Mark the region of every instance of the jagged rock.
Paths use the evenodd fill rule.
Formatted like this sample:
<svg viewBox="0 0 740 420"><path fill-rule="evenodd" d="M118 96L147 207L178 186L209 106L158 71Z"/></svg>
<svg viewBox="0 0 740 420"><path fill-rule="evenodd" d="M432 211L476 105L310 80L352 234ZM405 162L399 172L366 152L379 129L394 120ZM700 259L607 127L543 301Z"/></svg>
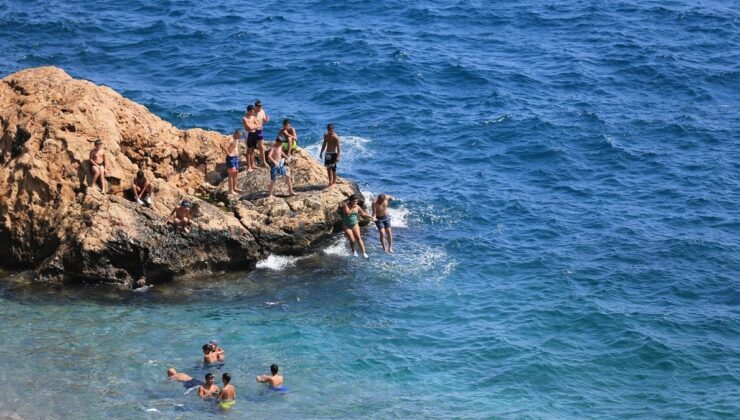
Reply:
<svg viewBox="0 0 740 420"><path fill-rule="evenodd" d="M139 278L150 284L193 273L252 268L257 261L272 252L300 253L313 243L337 230L342 223L337 208L349 195L360 192L356 184L341 180L335 188L323 189L326 178L325 169L308 154L300 151L290 164L298 196L286 198L283 180L279 181L275 198L265 198L270 173L265 169L239 174L239 187L245 191L242 197L227 197L224 161L220 145L227 138L219 133L196 129L181 131L111 89L87 81L74 79L58 68L44 67L21 71L0 80L0 265L34 267L36 281L55 283L69 282L112 283L131 288ZM108 195L86 184L91 175L88 157L94 138L102 139L109 162L107 170ZM186 235L173 231L164 221L172 209L185 197L193 201L193 230ZM143 169L154 186L154 201L151 207L139 206L125 195L137 170ZM219 207L197 197L210 197L230 205Z"/></svg>

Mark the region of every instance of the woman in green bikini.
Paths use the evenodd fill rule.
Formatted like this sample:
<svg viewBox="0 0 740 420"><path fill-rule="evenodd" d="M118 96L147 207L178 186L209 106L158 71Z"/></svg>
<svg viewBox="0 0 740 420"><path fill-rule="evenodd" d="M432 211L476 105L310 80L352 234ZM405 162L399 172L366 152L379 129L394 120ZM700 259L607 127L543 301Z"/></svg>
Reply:
<svg viewBox="0 0 740 420"><path fill-rule="evenodd" d="M364 258L368 258L361 235L361 234L358 222L358 217L361 215L366 218L370 217L361 207L357 205L358 199L354 194L344 205L342 210L343 222L343 229L345 234L349 240L352 251L354 256L357 257L359 255L355 249L355 240L359 243L360 250L362 251Z"/></svg>

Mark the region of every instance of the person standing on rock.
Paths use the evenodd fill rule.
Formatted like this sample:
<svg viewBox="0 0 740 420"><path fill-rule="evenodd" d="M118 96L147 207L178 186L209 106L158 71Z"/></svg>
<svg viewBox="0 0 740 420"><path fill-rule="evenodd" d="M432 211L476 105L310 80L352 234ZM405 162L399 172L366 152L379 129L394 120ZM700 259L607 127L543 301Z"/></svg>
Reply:
<svg viewBox="0 0 740 420"><path fill-rule="evenodd" d="M233 134L232 138L228 140L225 145L221 145L222 150L226 153L226 163L228 176L229 194L234 195L243 191L236 188L236 184L239 166L238 142L241 135L241 130L237 129Z"/></svg>
<svg viewBox="0 0 740 420"><path fill-rule="evenodd" d="M94 186L96 181L100 179L101 190L105 195L106 191L106 182L105 175L107 163L107 158L100 139L96 139L94 142L94 147L89 156L93 178L90 186Z"/></svg>
<svg viewBox="0 0 740 420"><path fill-rule="evenodd" d="M183 200L178 207L175 207L168 218L167 222L172 224L177 229L182 229L185 233L189 233L190 221L191 217L190 210L190 202L187 200Z"/></svg>
<svg viewBox="0 0 740 420"><path fill-rule="evenodd" d="M359 216L361 215L366 218L369 218L368 214L358 205L358 196L352 195L344 205L342 210L343 222L343 229L345 234L349 241L353 256L357 257L358 254L355 248L355 242L358 243L364 258L368 258L362 238L358 220Z"/></svg>
<svg viewBox="0 0 740 420"><path fill-rule="evenodd" d="M267 167L267 158L265 153L264 142L264 125L268 123L270 120L269 116L266 113L263 108L260 100L256 100L254 104L255 116L258 126L256 131L258 140L259 156L263 167Z"/></svg>
<svg viewBox="0 0 740 420"><path fill-rule="evenodd" d="M324 150L326 150L326 156L324 160L324 164L327 169L327 173L329 181L327 188L331 187L336 184L336 177L337 165L341 158L341 150L340 139L334 130L333 124L327 124L327 131L323 136L323 141L320 153L320 158L323 158Z"/></svg>
<svg viewBox="0 0 740 420"><path fill-rule="evenodd" d="M278 137L273 144L268 153L268 159L270 167L270 171L271 181L268 188L268 198L273 196L274 187L276 180L280 177L285 177L289 192L289 196L293 196L295 195L292 188L292 179L290 175L290 170L284 164L284 159L288 157L282 148L282 141L280 137Z"/></svg>
<svg viewBox="0 0 740 420"><path fill-rule="evenodd" d="M135 179L133 185L133 190L136 201L139 205L144 205L151 206L151 201L152 185L148 181L143 171L138 171Z"/></svg>
<svg viewBox="0 0 740 420"><path fill-rule="evenodd" d="M243 125L247 135L247 149L246 156L248 168L247 172L251 173L255 170L254 156L255 150L258 146L258 137L257 130L260 126L257 121L254 106L248 104L246 111L246 113L242 120Z"/></svg>
<svg viewBox="0 0 740 420"><path fill-rule="evenodd" d="M298 139L296 130L291 125L291 121L287 118L283 120L282 126L283 125L282 129L278 132L278 137L283 139L282 147L286 154L288 155L287 160L289 162L293 154L297 148L297 141Z"/></svg>
<svg viewBox="0 0 740 420"><path fill-rule="evenodd" d="M389 201L395 200L396 199L383 193L382 192L372 204L372 216L378 230L381 244L384 252L394 253L393 248L393 239L391 227L391 219L387 209ZM388 247L386 247L385 239L387 238L388 243Z"/></svg>

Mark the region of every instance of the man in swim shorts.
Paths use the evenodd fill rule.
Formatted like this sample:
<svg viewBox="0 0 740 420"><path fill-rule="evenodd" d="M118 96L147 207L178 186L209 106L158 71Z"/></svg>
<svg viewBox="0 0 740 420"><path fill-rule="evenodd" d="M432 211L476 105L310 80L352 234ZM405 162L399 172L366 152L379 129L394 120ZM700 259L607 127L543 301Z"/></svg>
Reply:
<svg viewBox="0 0 740 420"><path fill-rule="evenodd" d="M372 216L378 230L382 247L384 252L394 253L393 248L393 239L391 227L391 218L387 211L389 201L394 200L394 198L383 193L382 192L372 204ZM387 238L388 243L388 247L386 247L385 238Z"/></svg>
<svg viewBox="0 0 740 420"><path fill-rule="evenodd" d="M270 367L271 375L260 375L256 377L257 383L265 383L269 384L271 388L275 389L283 387L283 376L278 373L279 369L278 365L272 364Z"/></svg>
<svg viewBox="0 0 740 420"><path fill-rule="evenodd" d="M209 399L218 396L220 391L219 387L215 385L214 381L214 377L212 373L207 373L205 376L205 383L198 386L198 396L202 399Z"/></svg>
<svg viewBox="0 0 740 420"><path fill-rule="evenodd" d="M268 158L270 169L271 181L268 188L268 197L272 197L275 183L279 177L285 177L290 197L295 195L292 188L292 179L290 175L290 169L284 165L284 159L288 157L282 148L282 141L280 137L278 137L273 144L268 153Z"/></svg>
<svg viewBox="0 0 740 420"><path fill-rule="evenodd" d="M333 124L327 124L327 131L323 136L323 141L320 153L320 158L323 158L324 151L326 148L326 156L324 159L324 165L327 169L327 173L329 180L327 187L328 188L336 184L336 176L337 165L341 158L341 150L340 139L334 130Z"/></svg>
<svg viewBox="0 0 740 420"><path fill-rule="evenodd" d="M218 355L217 353L213 351L213 347L209 342L208 344L204 344L202 347L203 355L203 362L207 364L214 364L218 362Z"/></svg>
<svg viewBox="0 0 740 420"><path fill-rule="evenodd" d="M177 230L182 229L184 233L189 233L190 229L190 221L191 217L190 212L190 201L186 200L183 200L178 207L172 210L171 214L168 218L167 222L172 224Z"/></svg>
<svg viewBox="0 0 740 420"><path fill-rule="evenodd" d="M225 145L221 145L222 150L226 153L226 163L228 176L229 192L230 195L234 195L243 191L236 188L236 183L239 167L238 142L241 135L241 130L237 129L233 134L233 136L227 141Z"/></svg>
<svg viewBox="0 0 740 420"><path fill-rule="evenodd" d="M167 376L171 379L183 383L183 386L187 389L191 389L204 383L197 379L195 379L188 375L184 373L177 372L174 368L169 368L167 371Z"/></svg>
<svg viewBox="0 0 740 420"><path fill-rule="evenodd" d="M266 161L267 159L265 154L264 141L264 125L268 123L271 120L264 110L264 109L260 100L256 100L254 104L255 114L255 118L257 122L258 126L256 131L258 139L259 157L262 162L262 167L267 167Z"/></svg>
<svg viewBox="0 0 740 420"><path fill-rule="evenodd" d="M288 156L286 160L289 162L291 158L293 153L297 150L297 141L298 139L296 130L291 125L291 121L287 118L283 120L283 125L282 129L278 132L278 137L283 139L282 147L285 152Z"/></svg>
<svg viewBox="0 0 740 420"><path fill-rule="evenodd" d="M94 141L94 147L91 151L89 157L93 177L90 186L94 186L97 180L100 179L101 192L106 193L106 178L105 180L107 161L106 154L102 146L102 142L99 138Z"/></svg>
<svg viewBox="0 0 740 420"><path fill-rule="evenodd" d="M219 404L219 408L223 410L227 410L231 408L235 404L235 400L236 394L235 387L230 383L231 377L229 373L224 373L222 376L223 387L222 388L218 395Z"/></svg>
<svg viewBox="0 0 740 420"><path fill-rule="evenodd" d="M260 126L257 121L255 110L253 105L247 105L246 113L242 120L242 123L247 134L247 138L246 142L247 148L246 154L247 166L247 171L250 173L254 171L255 163L254 154L259 142L259 137L257 133L257 130Z"/></svg>
<svg viewBox="0 0 740 420"><path fill-rule="evenodd" d="M133 183L133 190L136 201L139 205L144 205L151 206L151 199L152 185L148 181L143 171L138 171Z"/></svg>

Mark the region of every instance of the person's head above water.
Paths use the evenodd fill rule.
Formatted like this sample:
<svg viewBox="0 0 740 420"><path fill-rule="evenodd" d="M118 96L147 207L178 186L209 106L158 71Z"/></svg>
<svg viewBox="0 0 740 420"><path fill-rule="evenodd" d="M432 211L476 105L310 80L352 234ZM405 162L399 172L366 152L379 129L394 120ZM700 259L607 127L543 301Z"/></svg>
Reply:
<svg viewBox="0 0 740 420"><path fill-rule="evenodd" d="M273 375L277 374L279 370L279 368L277 364L273 364L270 366L270 370L272 374Z"/></svg>
<svg viewBox="0 0 740 420"><path fill-rule="evenodd" d="M213 383L214 379L214 377L212 373L208 373L205 375L205 379L206 383Z"/></svg>
<svg viewBox="0 0 740 420"><path fill-rule="evenodd" d="M229 383L231 381L231 377L229 373L224 373L222 376L222 381L225 385Z"/></svg>
<svg viewBox="0 0 740 420"><path fill-rule="evenodd" d="M212 349L211 344L205 344L202 346L202 350L204 354L208 354L211 353Z"/></svg>
<svg viewBox="0 0 740 420"><path fill-rule="evenodd" d="M177 373L177 371L173 368L168 368L167 371L167 375L168 377L172 377L176 375Z"/></svg>

